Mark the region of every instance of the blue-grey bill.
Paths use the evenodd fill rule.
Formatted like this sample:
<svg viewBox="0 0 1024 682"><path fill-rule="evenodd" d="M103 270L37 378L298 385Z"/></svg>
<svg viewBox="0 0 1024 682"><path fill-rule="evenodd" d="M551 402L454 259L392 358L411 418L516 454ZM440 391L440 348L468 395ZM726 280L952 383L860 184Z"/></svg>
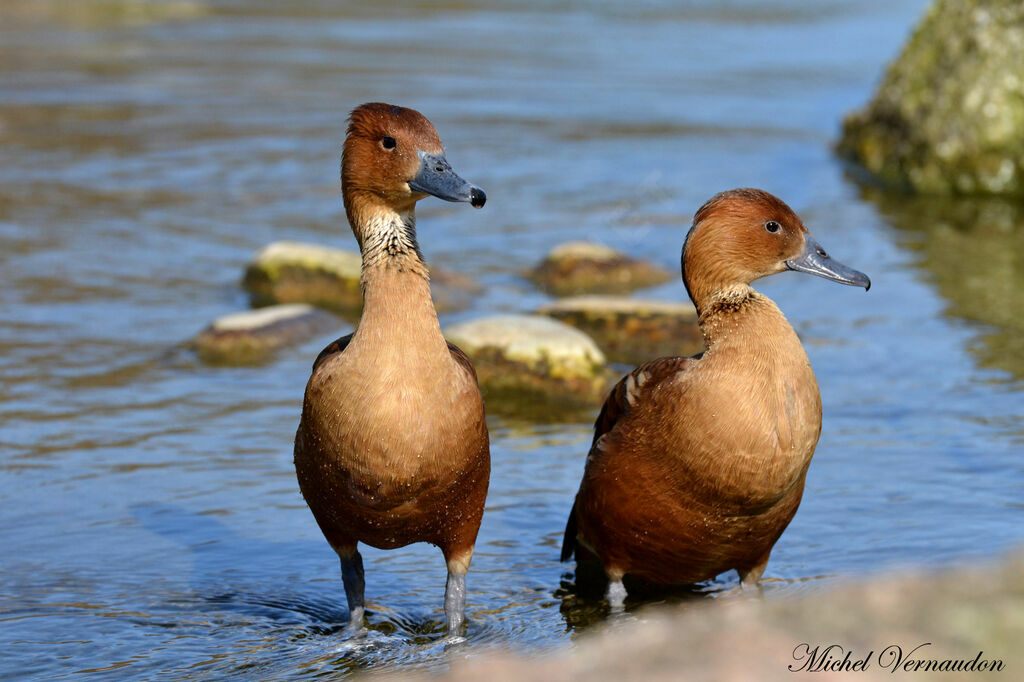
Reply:
<svg viewBox="0 0 1024 682"><path fill-rule="evenodd" d="M447 201L456 202L467 202L476 208L481 208L486 200L486 194L478 187L466 181L454 172L444 155L430 154L419 150L420 164L419 169L416 175L408 184L413 191L431 195Z"/></svg>
<svg viewBox="0 0 1024 682"><path fill-rule="evenodd" d="M791 270L802 272L818 276L847 285L864 287L866 291L870 289L871 282L867 275L832 259L822 247L813 239L808 234L805 238L805 247L803 252L795 258L786 261L786 266Z"/></svg>

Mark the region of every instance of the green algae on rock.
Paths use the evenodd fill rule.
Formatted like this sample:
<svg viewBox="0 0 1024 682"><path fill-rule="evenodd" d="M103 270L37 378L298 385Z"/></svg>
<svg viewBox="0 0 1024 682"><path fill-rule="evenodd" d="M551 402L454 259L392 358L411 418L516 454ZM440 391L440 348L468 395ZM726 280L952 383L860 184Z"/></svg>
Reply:
<svg viewBox="0 0 1024 682"><path fill-rule="evenodd" d="M653 286L668 281L672 276L669 272L655 265L635 259L605 245L589 242L569 242L557 246L528 274L531 280L544 290L558 296L592 293L611 293L627 291Z"/></svg>
<svg viewBox="0 0 1024 682"><path fill-rule="evenodd" d="M661 356L692 355L703 350L703 338L698 326L696 310L691 303L675 303L616 296L589 295L560 299L540 308L537 312L569 324L586 333L593 339L611 361L635 365Z"/></svg>
<svg viewBox="0 0 1024 682"><path fill-rule="evenodd" d="M67 2L63 0L6 0L3 7L5 22L51 22L85 29L98 30L128 26L133 27L173 21L194 21L211 12L207 2L195 0L163 0L156 2L149 0L89 0L85 2Z"/></svg>
<svg viewBox="0 0 1024 682"><path fill-rule="evenodd" d="M473 361L489 409L497 407L497 411L517 411L515 403L540 401L547 404L569 408L598 405L608 389L610 376L604 355L588 336L570 326L544 316L516 315L503 315L476 319L454 325L445 330L448 340L460 347Z"/></svg>
<svg viewBox="0 0 1024 682"><path fill-rule="evenodd" d="M305 303L333 311L353 321L358 318L362 305L361 280L361 256L358 252L305 243L282 241L269 244L261 250L247 267L243 280L243 287L249 292L251 304L255 307L284 303ZM467 276L432 268L432 296L438 312L447 312L467 307L479 289Z"/></svg>
<svg viewBox="0 0 1024 682"><path fill-rule="evenodd" d="M929 9L900 56L891 64L873 99L864 110L847 116L837 151L867 169L887 187L932 194L1024 194L1024 4L1018 0L938 0Z"/></svg>
<svg viewBox="0 0 1024 682"><path fill-rule="evenodd" d="M260 251L245 272L243 283L254 306L262 306L280 303L305 303L336 311L344 315L357 315L362 305L360 280L361 272L361 255L356 252L303 243L282 241L269 244Z"/></svg>
<svg viewBox="0 0 1024 682"><path fill-rule="evenodd" d="M200 359L207 364L224 365L252 365L267 361L281 348L303 342L314 336L338 329L343 323L334 315L305 304L287 304L267 307L254 311L247 311L231 314L217 319L197 336L193 345Z"/></svg>

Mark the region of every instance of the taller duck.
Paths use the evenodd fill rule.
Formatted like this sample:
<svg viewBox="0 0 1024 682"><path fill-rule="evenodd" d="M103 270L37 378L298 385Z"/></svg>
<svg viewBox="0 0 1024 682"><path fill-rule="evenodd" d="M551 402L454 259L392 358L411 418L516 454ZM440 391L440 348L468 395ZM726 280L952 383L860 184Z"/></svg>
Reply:
<svg viewBox="0 0 1024 682"><path fill-rule="evenodd" d="M635 368L614 387L599 414L583 477L566 529L561 557L595 555L608 578L607 600L619 607L627 595L621 579L627 574L660 584L690 584L736 568L744 584L758 583L773 547L799 507L806 473L820 434L822 412L818 384L800 340L775 303L749 286L756 279L790 269L869 289L868 277L831 259L787 205L764 190L738 189L715 195L698 210L683 247L682 265L684 284L696 308L706 350L696 357L662 357Z"/></svg>
<svg viewBox="0 0 1024 682"><path fill-rule="evenodd" d="M415 203L429 195L482 207L486 198L482 190L459 177L450 167L435 127L418 111L381 103L368 103L353 109L342 154L341 185L345 209L362 254L363 310L355 332L328 345L315 360L295 441L294 460L300 489L325 537L340 558L343 581L351 616L350 627L361 628L364 621L364 573L358 542L386 550L418 542L432 543L442 550L448 569L444 608L449 634L458 634L464 621L466 578L484 508L490 472L489 442L482 400L473 366L463 352L444 340L431 297L428 274L415 234Z"/></svg>

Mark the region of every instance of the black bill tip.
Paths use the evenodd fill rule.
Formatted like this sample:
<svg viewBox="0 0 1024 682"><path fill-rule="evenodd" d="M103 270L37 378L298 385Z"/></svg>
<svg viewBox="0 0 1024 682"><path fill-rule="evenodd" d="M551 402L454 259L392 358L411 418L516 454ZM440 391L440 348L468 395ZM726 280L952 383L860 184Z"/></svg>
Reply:
<svg viewBox="0 0 1024 682"><path fill-rule="evenodd" d="M417 173L408 183L411 191L432 195L445 201L458 202L467 202L476 208L481 208L487 199L484 191L468 182L455 173L443 154L435 154L419 151L420 163Z"/></svg>

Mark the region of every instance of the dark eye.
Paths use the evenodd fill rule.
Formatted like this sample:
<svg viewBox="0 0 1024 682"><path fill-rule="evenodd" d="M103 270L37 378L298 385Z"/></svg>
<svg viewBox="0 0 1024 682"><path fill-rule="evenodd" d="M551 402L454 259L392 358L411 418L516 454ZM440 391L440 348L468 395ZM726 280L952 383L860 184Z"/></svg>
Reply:
<svg viewBox="0 0 1024 682"><path fill-rule="evenodd" d="M782 228L779 222L772 220L768 220L764 225L765 229L770 233L777 233Z"/></svg>
<svg viewBox="0 0 1024 682"><path fill-rule="evenodd" d="M389 150L394 149L397 145L396 140L392 137L386 136L381 139L381 144L383 148Z"/></svg>

